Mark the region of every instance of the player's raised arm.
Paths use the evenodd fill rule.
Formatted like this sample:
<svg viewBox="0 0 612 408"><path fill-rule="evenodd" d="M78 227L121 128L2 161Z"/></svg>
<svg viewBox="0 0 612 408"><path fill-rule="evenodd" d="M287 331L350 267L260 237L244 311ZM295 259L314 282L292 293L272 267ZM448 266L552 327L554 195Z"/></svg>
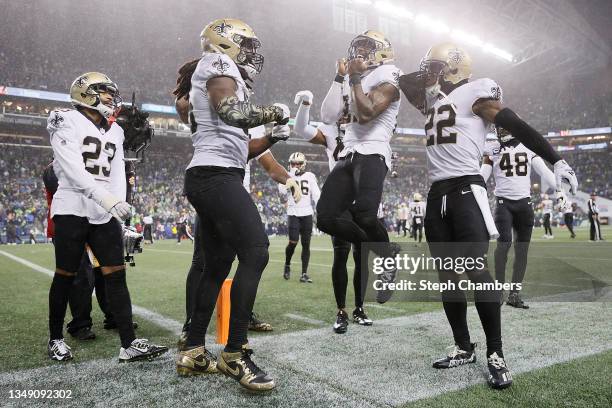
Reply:
<svg viewBox="0 0 612 408"><path fill-rule="evenodd" d="M316 128L309 124L310 117L309 116L310 108L313 99L313 95L311 91L305 90L297 92L294 99L294 103L298 104L298 110L295 117L293 130L305 140L313 144L319 144L325 146L327 146L325 136Z"/></svg>
<svg viewBox="0 0 612 408"><path fill-rule="evenodd" d="M577 179L573 170L559 155L545 139L542 135L524 121L514 112L509 108L504 108L500 100L492 99L479 99L474 104L472 108L473 112L488 122L493 123L507 130L527 147L535 153L550 163L554 165L554 172L557 189L561 189L562 182L567 182L570 186L570 191L575 195L578 185Z"/></svg>
<svg viewBox="0 0 612 408"><path fill-rule="evenodd" d="M363 58L357 57L349 62L348 67L349 80L354 100L354 113L359 124L365 124L371 121L377 117L389 107L392 102L397 101L400 97L398 88L389 83L383 83L372 90L366 96L361 85L361 77L367 68Z"/></svg>
<svg viewBox="0 0 612 408"><path fill-rule="evenodd" d="M334 123L339 120L342 115L344 109L344 105L342 92L342 88L344 81L344 77L346 74L346 60L342 58L337 61L336 70L336 75L321 105L321 120L325 123Z"/></svg>

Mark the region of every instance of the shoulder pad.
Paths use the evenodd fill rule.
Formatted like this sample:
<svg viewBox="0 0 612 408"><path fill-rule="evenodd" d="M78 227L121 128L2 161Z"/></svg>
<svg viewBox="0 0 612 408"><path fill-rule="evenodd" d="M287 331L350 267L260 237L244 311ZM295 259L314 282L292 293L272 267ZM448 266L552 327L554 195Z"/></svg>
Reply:
<svg viewBox="0 0 612 408"><path fill-rule="evenodd" d="M502 89L496 82L491 79L487 78L482 78L468 83L471 87L475 95L475 99L491 99L495 100L502 101Z"/></svg>
<svg viewBox="0 0 612 408"><path fill-rule="evenodd" d="M220 76L225 76L233 78L240 83L243 81L237 66L233 60L227 55L219 53L204 53L195 71L199 80L207 81L209 79Z"/></svg>

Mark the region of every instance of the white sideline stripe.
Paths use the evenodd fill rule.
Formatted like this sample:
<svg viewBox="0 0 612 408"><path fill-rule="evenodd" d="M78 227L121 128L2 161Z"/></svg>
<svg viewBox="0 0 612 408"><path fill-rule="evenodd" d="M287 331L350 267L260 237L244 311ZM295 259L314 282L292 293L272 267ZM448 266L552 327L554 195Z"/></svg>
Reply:
<svg viewBox="0 0 612 408"><path fill-rule="evenodd" d="M299 315L295 314L288 313L283 315L288 318L304 322L315 325L325 325L326 323L320 320L314 319Z"/></svg>
<svg viewBox="0 0 612 408"><path fill-rule="evenodd" d="M405 313L405 311L401 309L395 308L374 303L366 303L365 305L369 308L373 308L390 311L397 312Z"/></svg>
<svg viewBox="0 0 612 408"><path fill-rule="evenodd" d="M155 324L176 334L180 334L182 330L182 324L175 320L166 317L140 306L132 304L132 309L133 313ZM54 277L54 271L51 270L4 251L0 250L0 254L35 271L39 272L51 277Z"/></svg>

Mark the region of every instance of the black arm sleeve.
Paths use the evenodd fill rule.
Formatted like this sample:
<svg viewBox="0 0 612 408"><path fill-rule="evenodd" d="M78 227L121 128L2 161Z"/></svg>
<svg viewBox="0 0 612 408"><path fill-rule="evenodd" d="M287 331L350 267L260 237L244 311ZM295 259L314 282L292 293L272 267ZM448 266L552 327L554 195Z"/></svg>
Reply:
<svg viewBox="0 0 612 408"><path fill-rule="evenodd" d="M510 108L504 108L495 116L494 120L495 124L507 130L516 138L528 148L551 164L555 163L562 159L559 155L545 139L542 135L520 118Z"/></svg>

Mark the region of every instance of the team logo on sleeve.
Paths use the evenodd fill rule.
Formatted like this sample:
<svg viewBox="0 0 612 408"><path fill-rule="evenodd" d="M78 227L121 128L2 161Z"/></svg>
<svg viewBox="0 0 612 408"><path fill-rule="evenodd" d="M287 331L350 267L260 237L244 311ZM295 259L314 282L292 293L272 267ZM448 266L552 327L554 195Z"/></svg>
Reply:
<svg viewBox="0 0 612 408"><path fill-rule="evenodd" d="M500 100L502 96L502 92L500 87L498 86L496 86L491 88L491 92L492 98L496 100Z"/></svg>
<svg viewBox="0 0 612 408"><path fill-rule="evenodd" d="M400 75L399 71L396 71L392 73L393 79L396 85L400 84L399 83L399 79Z"/></svg>
<svg viewBox="0 0 612 408"><path fill-rule="evenodd" d="M58 128L63 124L64 120L64 118L59 114L60 113L56 111L54 112L54 116L50 121L51 125L56 128Z"/></svg>
<svg viewBox="0 0 612 408"><path fill-rule="evenodd" d="M221 24L214 27L213 29L216 33L220 35L224 35L227 34L228 31L233 28L233 26L224 22L221 23Z"/></svg>
<svg viewBox="0 0 612 408"><path fill-rule="evenodd" d="M229 68L229 63L226 62L221 59L221 57L218 57L220 58L216 61L212 63L212 66L218 71L222 74L226 72Z"/></svg>

